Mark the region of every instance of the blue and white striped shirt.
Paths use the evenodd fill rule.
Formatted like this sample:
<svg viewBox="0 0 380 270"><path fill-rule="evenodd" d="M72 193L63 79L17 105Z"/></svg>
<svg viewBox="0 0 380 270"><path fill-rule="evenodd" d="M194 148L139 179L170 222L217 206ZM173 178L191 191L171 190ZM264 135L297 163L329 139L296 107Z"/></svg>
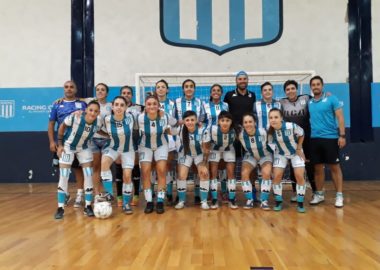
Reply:
<svg viewBox="0 0 380 270"><path fill-rule="evenodd" d="M260 160L261 158L272 154L268 151L267 138L267 133L265 129L263 128L257 128L255 134L256 135L251 136L247 134L245 130L242 131L239 136L239 139L241 143L245 150L253 156L256 160Z"/></svg>
<svg viewBox="0 0 380 270"><path fill-rule="evenodd" d="M88 142L101 127L101 120L99 116L92 124L88 124L85 120L85 112L81 115L77 115L73 114L68 116L64 119L64 123L67 127L65 132L63 142L64 140L64 148L71 150L80 151L88 148Z"/></svg>
<svg viewBox="0 0 380 270"><path fill-rule="evenodd" d="M202 150L202 144L210 142L210 133L208 129L204 127L200 128L197 125L196 128L194 132L192 133L189 132L189 140L190 156L194 157L199 155L203 153ZM176 144L177 142L177 146L178 152L184 152L184 148L182 139L183 137L183 126L182 126L177 128L177 129L174 133L178 134Z"/></svg>
<svg viewBox="0 0 380 270"><path fill-rule="evenodd" d="M171 117L175 118L175 105L174 101L171 100L167 98L165 101L160 101L160 110L164 111L166 113Z"/></svg>
<svg viewBox="0 0 380 270"><path fill-rule="evenodd" d="M304 136L304 132L302 128L295 123L287 122L283 121L282 125L280 129L274 131L273 135L270 134L268 137L268 143L275 147L275 153L285 156L290 156L296 153L298 138Z"/></svg>
<svg viewBox="0 0 380 270"><path fill-rule="evenodd" d="M143 113L138 116L138 126L140 134L140 146L155 150L159 147L163 145L168 145L168 136L164 131L170 127L168 126L173 126L176 124L176 120L165 113L163 117L158 117L154 120L150 120L147 114Z"/></svg>
<svg viewBox="0 0 380 270"><path fill-rule="evenodd" d="M187 111L193 111L196 113L197 117L197 121L200 123L204 121L205 117L204 107L204 103L198 98L193 98L190 100L188 100L184 97L180 97L182 98L177 98L175 102L175 118L178 120L183 120L183 113Z"/></svg>
<svg viewBox="0 0 380 270"><path fill-rule="evenodd" d="M204 103L204 106L206 117L205 121L206 125L206 126L211 127L211 125L217 125L218 117L221 111L228 111L229 109L228 104L222 101L217 104L211 101L210 103Z"/></svg>
<svg viewBox="0 0 380 270"><path fill-rule="evenodd" d="M106 145L106 147L109 147L116 151L121 152L127 152L136 150L133 146L133 141L132 136L134 127L136 128L135 120L132 114L128 113L125 113L124 118L120 121L116 120L113 115L106 116L104 120L104 124L106 131L109 135L111 139Z"/></svg>
<svg viewBox="0 0 380 270"><path fill-rule="evenodd" d="M230 151L233 146L234 140L235 142L236 135L235 131L233 129L231 130L227 133L223 133L221 130L219 125L214 125L212 126L211 127L211 135L212 149L218 151Z"/></svg>
<svg viewBox="0 0 380 270"><path fill-rule="evenodd" d="M265 102L262 98L262 100L256 101L254 104L254 113L257 117L257 126L260 128L265 128L267 131L270 125L269 122L269 112L272 108L276 108L280 109L282 107L281 106L280 102L276 100L271 100L273 101L269 103Z"/></svg>

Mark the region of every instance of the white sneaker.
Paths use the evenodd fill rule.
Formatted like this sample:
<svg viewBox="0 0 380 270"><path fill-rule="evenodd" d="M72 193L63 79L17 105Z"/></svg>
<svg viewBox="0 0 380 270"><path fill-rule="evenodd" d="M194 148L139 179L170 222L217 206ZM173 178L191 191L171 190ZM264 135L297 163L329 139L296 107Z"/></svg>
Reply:
<svg viewBox="0 0 380 270"><path fill-rule="evenodd" d="M335 207L340 208L342 208L344 205L344 200L343 196L337 196L335 200Z"/></svg>
<svg viewBox="0 0 380 270"><path fill-rule="evenodd" d="M74 208L80 208L82 205L83 200L82 199L83 194L77 193L76 198L74 204Z"/></svg>
<svg viewBox="0 0 380 270"><path fill-rule="evenodd" d="M201 209L204 210L209 210L210 208L210 207L207 202L208 201L202 201L201 204Z"/></svg>
<svg viewBox="0 0 380 270"><path fill-rule="evenodd" d="M174 208L178 210L183 209L185 205L185 202L183 201L179 201L175 206Z"/></svg>
<svg viewBox="0 0 380 270"><path fill-rule="evenodd" d="M252 209L254 207L253 203L255 202L252 200L247 200L246 203L243 208L249 210L247 209Z"/></svg>
<svg viewBox="0 0 380 270"><path fill-rule="evenodd" d="M311 205L317 205L322 202L324 201L324 195L313 194L312 199L309 203Z"/></svg>
<svg viewBox="0 0 380 270"><path fill-rule="evenodd" d="M218 205L219 207L218 202L217 200L212 200L212 202L210 208L214 210L218 209Z"/></svg>
<svg viewBox="0 0 380 270"><path fill-rule="evenodd" d="M293 194L290 201L293 203L297 202L297 195L298 194L294 193Z"/></svg>
<svg viewBox="0 0 380 270"><path fill-rule="evenodd" d="M229 208L234 210L237 209L238 209L238 205L237 205L235 200L231 200L230 202L229 200Z"/></svg>

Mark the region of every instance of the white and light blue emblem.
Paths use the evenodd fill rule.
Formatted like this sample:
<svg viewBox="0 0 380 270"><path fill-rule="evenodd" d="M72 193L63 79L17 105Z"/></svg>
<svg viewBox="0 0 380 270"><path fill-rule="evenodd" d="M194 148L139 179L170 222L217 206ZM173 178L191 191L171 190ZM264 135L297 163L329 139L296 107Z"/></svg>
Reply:
<svg viewBox="0 0 380 270"><path fill-rule="evenodd" d="M274 43L281 37L283 26L283 7L282 0L172 0L160 0L160 29L162 39L167 43L174 46L191 47L205 49L220 55L232 50L244 47L262 46Z"/></svg>

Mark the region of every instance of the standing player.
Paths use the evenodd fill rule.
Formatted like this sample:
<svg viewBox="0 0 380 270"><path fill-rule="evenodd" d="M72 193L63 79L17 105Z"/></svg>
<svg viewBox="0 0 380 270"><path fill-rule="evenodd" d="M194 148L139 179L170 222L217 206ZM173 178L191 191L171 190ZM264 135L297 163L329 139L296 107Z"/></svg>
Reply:
<svg viewBox="0 0 380 270"><path fill-rule="evenodd" d="M204 104L201 100L195 97L195 89L196 85L194 81L190 79L187 79L182 83L183 97L176 99L175 104L175 116L178 121L178 124L183 124L183 116L184 112L189 111L193 111L196 113L198 124L201 126L205 119ZM195 195L194 199L196 204L200 203L200 193L199 178L196 176L194 180L195 186Z"/></svg>
<svg viewBox="0 0 380 270"><path fill-rule="evenodd" d="M151 186L152 163L155 161L155 168L157 173L158 183L158 188L156 212L160 214L164 213L164 203L165 195L166 177L168 153L168 129L176 124L176 120L172 118L167 114L160 111L158 98L154 95L150 95L146 97L145 104L145 112L138 116L138 123L140 135L139 154L140 163L143 181L144 193L147 204L144 212L147 214L152 213L154 209Z"/></svg>
<svg viewBox="0 0 380 270"><path fill-rule="evenodd" d="M270 210L268 203L269 195L272 183L271 179L272 167L272 160L273 162L272 154L268 151L267 140L267 131L263 128L258 128L256 123L255 116L250 112L243 115L242 119L243 123L243 129L239 135L239 140L246 152L243 159L242 166L242 185L243 191L247 200L244 208L249 209L253 208L253 202L252 185L250 181L249 182L251 172L256 168L259 163L263 179L261 185L261 208L264 210ZM235 196L236 182L229 182L230 205L233 207L237 207L235 203Z"/></svg>
<svg viewBox="0 0 380 270"><path fill-rule="evenodd" d="M228 183L236 183L235 174L234 176L236 158L235 154L235 150L233 144L236 138L236 132L234 128L233 118L230 112L225 111L221 111L218 117L217 125L212 125L210 129L211 147L211 152L209 157L210 165L210 173L211 177L210 184L212 199L211 209L218 209L217 193L217 189L218 185L217 178L219 163L222 158L226 164Z"/></svg>
<svg viewBox="0 0 380 270"><path fill-rule="evenodd" d="M344 118L342 107L337 98L331 95L327 96L323 90L323 80L320 76L316 76L310 79L310 86L315 98L310 100L309 105L311 129L311 161L315 169L315 178L317 191L310 204L316 205L324 201L324 194L323 190L325 177L324 172L324 164L328 164L336 190L335 207L341 208L344 204L343 193L343 176L340 166L339 149L343 148L346 144Z"/></svg>
<svg viewBox="0 0 380 270"><path fill-rule="evenodd" d="M263 128L267 130L268 130L269 126L268 116L269 112L272 108L281 108L281 105L279 101L273 99L273 87L271 83L270 82L266 82L261 85L261 89L262 99L258 101L255 102L254 107L254 114L256 115L257 119L257 124L259 128Z"/></svg>
<svg viewBox="0 0 380 270"><path fill-rule="evenodd" d="M100 119L98 117L100 110L99 104L95 101L91 101L88 105L84 114L78 115L74 114L67 116L59 128L57 137L58 143L57 155L59 156L60 171L60 175L57 193L58 204L58 208L54 219L62 219L64 214L64 205L66 196L68 189L68 183L70 172L70 168L74 160L75 155L78 158L79 162L82 167L84 176L85 200L85 205L84 214L90 217L94 216L91 204L93 195L92 170L92 152L88 147L88 142L101 127Z"/></svg>
<svg viewBox="0 0 380 270"><path fill-rule="evenodd" d="M289 160L291 161L297 183L296 189L297 191L297 211L303 213L306 211L303 204L306 188L304 176L305 168L304 162L305 158L302 148L302 146L304 135L303 129L296 124L288 122L284 122L281 110L274 108L269 113L270 127L268 131L268 143L274 151L273 176L273 189L275 197L276 205L273 209L276 211L281 211L283 202L282 193L282 183L281 183L285 169Z"/></svg>
<svg viewBox="0 0 380 270"><path fill-rule="evenodd" d="M132 113L135 117L140 114L144 111L144 106L132 102L133 98L133 91L132 87L126 85L126 86L121 87L120 91L120 95L126 98L128 104L127 112ZM134 195L132 200L131 205L134 206L138 205L140 190L140 169L138 160L138 154L136 151L135 158L135 165L132 171L132 179L134 187ZM138 130L133 130L133 138L134 146L137 150L138 146L139 134ZM122 170L121 165L116 165L116 173L120 180L122 177ZM120 189L121 194L121 189L120 185L117 185L118 189ZM118 183L122 183L121 181Z"/></svg>
<svg viewBox="0 0 380 270"><path fill-rule="evenodd" d="M167 163L166 187L167 201L168 205L172 205L173 201L173 178L175 174L175 166L173 165L173 161L175 157L176 149L175 141L174 136L168 135L169 145L169 151ZM160 105L160 109L166 113L173 118L175 117L175 107L174 102L167 97L169 88L168 83L162 79L156 83L155 88L155 93L159 100Z"/></svg>
<svg viewBox="0 0 380 270"><path fill-rule="evenodd" d="M57 130L63 122L66 117L72 113L79 110L84 111L86 107L86 103L79 100L76 96L77 91L77 87L74 81L66 81L64 84L64 97L53 103L52 109L49 116L48 133L50 151L54 153L53 159L58 159L57 153L57 145L55 141L54 134L55 125L57 122ZM82 203L83 191L83 175L82 171L79 167L79 164L77 158L75 158L71 168L74 168L75 177L77 182L77 193L74 205L76 208L80 207ZM68 192L66 198L66 203L70 200L70 196Z"/></svg>
<svg viewBox="0 0 380 270"><path fill-rule="evenodd" d="M101 163L102 153L105 148L106 143L109 141L109 138L96 132L89 145L93 153L93 179L95 194L100 194L100 181ZM107 98L109 91L109 87L104 83L98 83L95 87L95 98L87 98L86 101L89 102L95 99L99 103L100 107L100 116L102 120L108 115L110 115L112 110L111 102L107 102Z"/></svg>
<svg viewBox="0 0 380 270"><path fill-rule="evenodd" d="M284 117L284 121L288 122L292 122L296 124L301 127L304 131L304 137L303 146L302 146L306 160L305 161L305 166L307 177L310 183L313 193L313 197L316 189L314 178L314 168L310 161L310 118L309 112L308 105L310 99L309 95L297 95L298 83L293 80L289 80L284 83L284 91L287 97L280 100L282 112ZM294 194L291 199L292 203L297 201L296 188L296 180L294 175L294 171L291 167L290 178L292 182L292 186Z"/></svg>
<svg viewBox="0 0 380 270"><path fill-rule="evenodd" d="M179 201L175 207L176 209L180 209L184 208L186 197L186 188L187 186L186 181L190 167L194 164L197 168L200 178L200 183L201 209L206 210L210 209L210 208L207 202L207 198L210 186L208 167L208 159L210 148L209 144L210 140L209 131L205 128L199 127L196 113L193 111L186 111L183 115L183 125L178 128L173 134L178 134L177 140L178 148L178 169L177 190Z"/></svg>
<svg viewBox="0 0 380 270"><path fill-rule="evenodd" d="M132 209L130 205L130 201L132 194L133 187L131 177L132 172L135 162L135 150L133 146L132 134L135 126L135 121L133 115L129 113L126 113L127 107L127 102L125 98L121 96L114 97L112 104L112 110L113 114L105 117L104 124L106 130L111 139L107 144L102 157L101 168L101 176L104 188L108 194L106 194L105 198L112 199L113 195L112 184L112 173L110 169L113 162L121 156L121 164L123 171L123 185L122 189L123 205L123 211L127 214L132 214Z"/></svg>
<svg viewBox="0 0 380 270"><path fill-rule="evenodd" d="M220 100L223 93L223 89L221 85L217 84L213 84L210 89L210 102L204 104L205 108L206 117L205 122L209 129L213 125L217 125L219 115L221 111L229 111L228 104ZM223 201L228 202L227 195L228 197L227 190L227 178L225 168L225 164L220 163L219 172L219 178L221 182L221 192Z"/></svg>

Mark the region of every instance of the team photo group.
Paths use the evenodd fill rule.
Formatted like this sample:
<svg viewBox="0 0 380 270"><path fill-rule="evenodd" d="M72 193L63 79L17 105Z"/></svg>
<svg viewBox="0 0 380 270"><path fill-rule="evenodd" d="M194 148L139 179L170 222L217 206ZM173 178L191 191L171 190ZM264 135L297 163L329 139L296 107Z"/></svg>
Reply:
<svg viewBox="0 0 380 270"><path fill-rule="evenodd" d="M105 83L96 84L94 98L77 98L75 81L67 81L64 85L64 97L54 102L49 118L48 132L50 148L59 162L59 181L57 191L58 208L53 218L62 219L66 207L71 199L68 185L70 174L74 173L78 191L74 200L74 208L84 207L84 214L90 217L100 215L97 206L104 205L112 209L112 204L117 204L125 214L132 214L142 194L146 202L144 212L161 214L165 212L165 206L172 206L178 210L194 205L186 201L189 175L194 181L194 204L199 204L202 210L217 209L225 202L230 209L252 209L256 205L263 210L282 211L284 204L282 180L288 165L293 194L289 200L294 203L297 212L306 213L305 205L317 205L325 200L324 187L326 165L329 169L336 190L335 207L344 207L343 182L339 152L346 144L343 110L339 100L325 89L323 79L316 75L309 80L311 95L299 94L297 81L290 79L282 85L285 97L278 100L273 98L274 89L270 81L261 85L261 99L256 99L256 94L248 89L249 81L247 72L241 71L236 74L236 88L224 94L222 85L215 84L210 87L209 101L205 102L196 97L196 82L191 79L184 80L182 84L182 97L172 100L168 99L169 84L163 79L156 82L154 90L146 95L143 105L133 103L133 89L128 86L121 87L120 94L110 102L106 99L110 90ZM312 188L311 200L305 203L307 180ZM243 202L237 201L236 192L240 185L245 198ZM256 196L256 187L260 192L260 196Z"/></svg>

